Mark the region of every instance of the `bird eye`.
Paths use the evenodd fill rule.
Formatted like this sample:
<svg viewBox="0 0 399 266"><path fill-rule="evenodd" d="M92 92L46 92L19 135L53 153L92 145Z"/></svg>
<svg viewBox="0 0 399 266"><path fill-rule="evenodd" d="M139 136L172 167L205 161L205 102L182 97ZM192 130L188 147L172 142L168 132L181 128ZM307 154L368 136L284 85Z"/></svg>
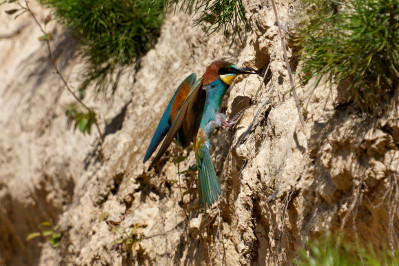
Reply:
<svg viewBox="0 0 399 266"><path fill-rule="evenodd" d="M235 69L231 67L227 68L228 73L235 73Z"/></svg>

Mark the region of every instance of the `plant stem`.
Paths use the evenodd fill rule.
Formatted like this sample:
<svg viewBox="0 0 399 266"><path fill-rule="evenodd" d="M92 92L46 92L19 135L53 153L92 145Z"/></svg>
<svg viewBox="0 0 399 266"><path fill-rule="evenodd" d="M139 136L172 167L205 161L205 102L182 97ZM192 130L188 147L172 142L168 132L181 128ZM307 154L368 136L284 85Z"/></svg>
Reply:
<svg viewBox="0 0 399 266"><path fill-rule="evenodd" d="M67 89L78 102L89 112L93 112L92 109L87 106L74 92L70 87L65 79L59 70L56 64L52 54L49 38L46 38L45 41L46 43L50 61L52 65L56 71L56 73L60 78ZM31 15L35 22L38 26L43 34L47 34L33 12L32 11L29 6L29 0L25 1L26 6L21 5L20 1L18 3L22 9L26 10ZM100 129L99 125L98 124L97 118L96 117L94 122L95 124L100 137L99 139L101 144L103 142L104 138L104 136Z"/></svg>
<svg viewBox="0 0 399 266"><path fill-rule="evenodd" d="M305 127L304 125L304 121L300 108L300 103L297 95L290 65L288 61L287 53L285 43L284 37L281 31L280 23L279 22L279 18L276 6L274 0L271 0L276 19L282 46L284 58L289 77L293 94L295 100L296 106L298 112L299 118L303 128Z"/></svg>

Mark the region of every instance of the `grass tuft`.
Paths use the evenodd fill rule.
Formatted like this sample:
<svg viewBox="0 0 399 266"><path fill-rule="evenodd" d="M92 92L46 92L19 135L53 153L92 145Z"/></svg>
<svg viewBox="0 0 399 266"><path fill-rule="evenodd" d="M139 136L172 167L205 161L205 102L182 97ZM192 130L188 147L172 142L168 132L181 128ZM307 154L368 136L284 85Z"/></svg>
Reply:
<svg viewBox="0 0 399 266"><path fill-rule="evenodd" d="M317 1L313 0L303 0L306 12L305 18L302 22L298 44L301 48L300 53L303 65L304 82L308 81L314 77L316 81L314 85L316 87L323 77L327 77L328 85L337 84L344 85L345 92L347 102L353 101L360 106L363 111L372 112L383 105L390 97L393 91L398 87L399 71L399 0L349 0L344 2L332 0Z"/></svg>
<svg viewBox="0 0 399 266"><path fill-rule="evenodd" d="M231 34L232 40L233 40L237 37L241 38L240 32L242 34L243 25L246 29L248 26L248 22L245 16L245 9L242 0L221 0L217 1L203 0L169 0L169 3L179 5L183 8L194 10L194 14L199 14L199 18L195 20L195 25L204 25L206 34L208 35L221 30L226 34Z"/></svg>
<svg viewBox="0 0 399 266"><path fill-rule="evenodd" d="M42 3L54 8L55 16L58 20L73 30L74 33L81 39L83 56L88 61L88 68L83 72L84 80L79 91L84 91L86 87L94 81L98 90L104 90L109 84L113 84L113 92L115 89L124 67L137 62L144 55L151 49L156 42L160 33L160 29L164 16L164 1L158 0L148 0L144 1L134 0L41 0Z"/></svg>
<svg viewBox="0 0 399 266"><path fill-rule="evenodd" d="M371 245L366 249L358 243L350 244L343 241L344 237L342 236L332 235L328 232L326 236L319 239L311 240L307 240L305 247L298 251L298 258L293 261L293 265L306 266L316 266L320 265L329 266L354 266L369 265L373 266L386 265L399 265L399 250L395 251L395 252L385 249L377 256Z"/></svg>

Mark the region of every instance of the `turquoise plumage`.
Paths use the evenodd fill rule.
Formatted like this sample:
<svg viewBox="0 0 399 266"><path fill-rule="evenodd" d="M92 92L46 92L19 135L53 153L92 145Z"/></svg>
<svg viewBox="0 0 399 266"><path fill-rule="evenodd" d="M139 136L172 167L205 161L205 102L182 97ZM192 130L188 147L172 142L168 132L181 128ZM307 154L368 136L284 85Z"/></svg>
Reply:
<svg viewBox="0 0 399 266"><path fill-rule="evenodd" d="M157 163L169 146L174 137L177 139L179 145L186 148L192 140L194 144L194 148L197 166L199 173L199 194L201 201L205 208L212 205L218 198L221 193L220 186L212 162L209 150L210 146L210 140L215 127L223 126L230 126L235 123L226 122L224 115L219 113L223 97L236 76L240 74L258 74L258 71L248 68L240 68L226 61L216 61L209 66L202 77L196 81L196 74L191 74L180 84L168 105L159 123L144 157L144 163L148 160L162 141L162 144L150 166L150 168Z"/></svg>
<svg viewBox="0 0 399 266"><path fill-rule="evenodd" d="M201 143L197 142L199 144L196 148L195 153L196 158L197 166L199 170L199 194L202 202L205 207L210 206L216 201L221 193L220 186L216 176L216 173L214 169L209 151L209 140Z"/></svg>

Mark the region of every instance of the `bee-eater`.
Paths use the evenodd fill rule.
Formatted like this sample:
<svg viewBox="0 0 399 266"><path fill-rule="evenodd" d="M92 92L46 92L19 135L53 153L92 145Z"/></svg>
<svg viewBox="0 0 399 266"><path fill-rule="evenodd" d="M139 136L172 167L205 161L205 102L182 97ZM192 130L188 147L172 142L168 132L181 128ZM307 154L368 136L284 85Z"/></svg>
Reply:
<svg viewBox="0 0 399 266"><path fill-rule="evenodd" d="M239 74L257 74L260 72L253 69L247 68L239 68L233 64L225 61L216 61L208 66L203 76L196 81L197 75L194 73L190 75L180 84L169 103L162 117L152 138L144 158L143 163L148 160L163 139L163 143L151 164L150 168L159 160L169 146L174 137L176 138L179 145L186 148L193 140L197 167L199 174L199 195L202 202L205 207L210 206L216 201L221 193L220 188L212 162L209 150L210 146L210 138L215 127L226 126L231 126L238 121L239 117L237 117L231 121L226 121L224 115L220 113L220 109L223 97L227 90L234 80Z"/></svg>

